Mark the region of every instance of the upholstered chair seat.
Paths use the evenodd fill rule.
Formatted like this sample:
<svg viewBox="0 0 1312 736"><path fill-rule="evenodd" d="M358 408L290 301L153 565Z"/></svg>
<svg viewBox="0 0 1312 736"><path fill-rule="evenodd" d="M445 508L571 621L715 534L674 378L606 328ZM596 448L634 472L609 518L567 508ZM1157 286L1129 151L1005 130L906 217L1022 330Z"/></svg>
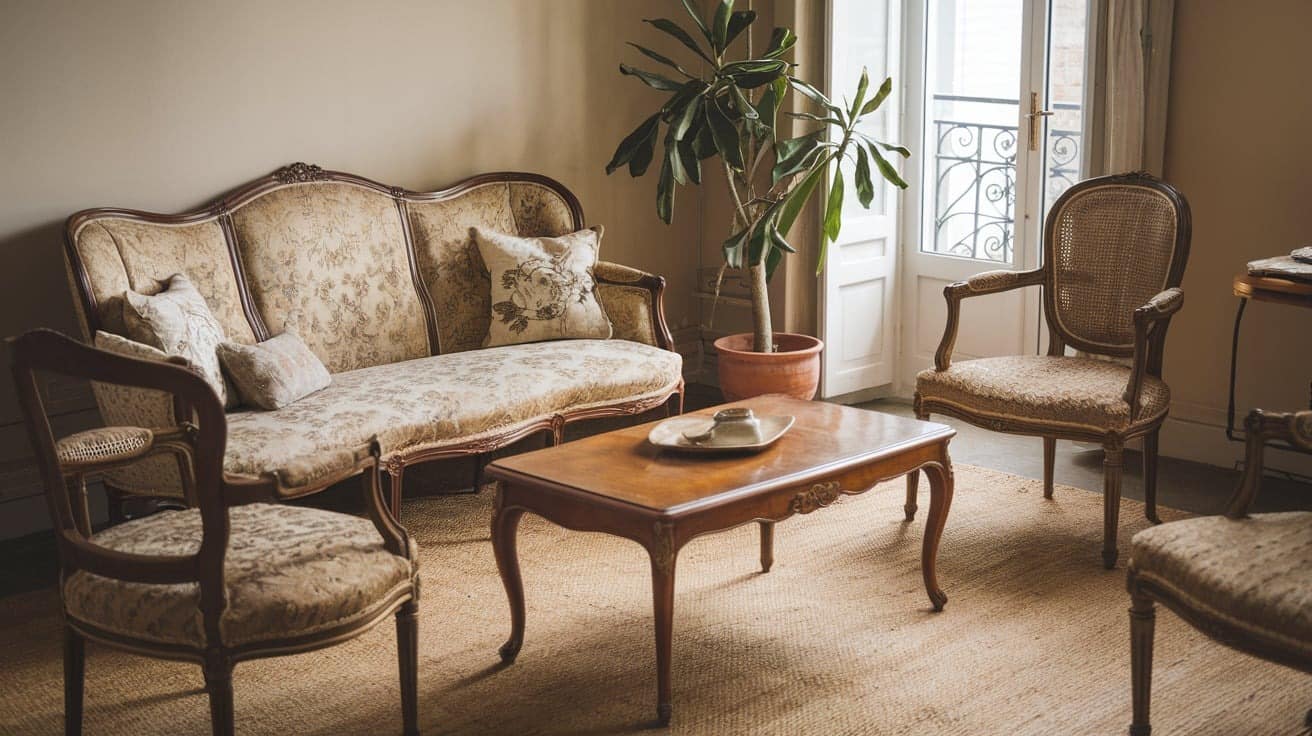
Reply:
<svg viewBox="0 0 1312 736"><path fill-rule="evenodd" d="M1007 356L954 362L946 371L926 370L917 376L917 392L923 399L942 404L952 404L979 415L991 416L1004 421L1082 428L1097 432L1111 428L1124 430L1130 427L1133 414L1123 395L1130 378L1130 368L1115 362L1065 356ZM1170 394L1166 383L1154 376L1145 376L1140 397L1140 410L1133 421L1147 424L1158 420L1168 409Z"/></svg>
<svg viewBox="0 0 1312 736"><path fill-rule="evenodd" d="M387 551L372 520L319 509L261 503L234 507L229 512L230 533L223 580L228 603L219 621L223 646L239 647L267 640L286 640L339 628L352 629L392 610L395 600L409 593L415 570L411 561ZM84 625L118 635L164 643L206 647L200 604L200 586L195 583L165 585L126 582L78 570L63 583L66 614ZM90 537L93 543L118 552L158 556L192 555L199 550L203 534L200 510L167 511L111 527Z"/></svg>

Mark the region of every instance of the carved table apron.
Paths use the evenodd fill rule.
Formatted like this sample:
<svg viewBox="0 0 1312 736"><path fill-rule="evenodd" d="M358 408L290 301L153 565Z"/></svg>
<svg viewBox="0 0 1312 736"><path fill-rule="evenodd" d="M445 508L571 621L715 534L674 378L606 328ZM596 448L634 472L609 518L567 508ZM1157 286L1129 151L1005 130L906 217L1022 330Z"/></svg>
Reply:
<svg viewBox="0 0 1312 736"><path fill-rule="evenodd" d="M862 493L880 482L923 470L930 481L930 506L920 557L924 582L933 610L941 611L948 600L936 581L936 555L954 490L948 443L956 432L947 426L818 402L798 402L780 397L764 397L735 404L751 406L758 414L789 413L799 418L793 430L761 455L704 460L661 454L644 441L650 425L625 429L497 461L487 471L498 482L491 527L494 552L510 604L512 631L499 653L505 663L513 662L521 649L525 624L525 604L516 546L516 532L521 515L529 511L571 530L604 532L636 541L649 552L653 587L658 684L658 718L668 724L672 710L671 659L675 569L678 551L693 538L757 521L760 529L760 562L763 573L773 565L773 530L775 522L828 507L842 496ZM905 509L907 522L915 516L914 498L909 498Z"/></svg>

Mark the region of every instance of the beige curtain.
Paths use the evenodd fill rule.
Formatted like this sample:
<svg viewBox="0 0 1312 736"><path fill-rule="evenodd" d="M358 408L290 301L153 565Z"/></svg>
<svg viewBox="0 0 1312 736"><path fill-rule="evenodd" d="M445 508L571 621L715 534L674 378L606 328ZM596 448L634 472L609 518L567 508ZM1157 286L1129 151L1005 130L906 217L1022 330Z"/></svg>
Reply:
<svg viewBox="0 0 1312 736"><path fill-rule="evenodd" d="M1174 0L1090 0L1088 38L1090 84L1086 84L1086 105L1089 111L1084 167L1087 176L1142 170L1158 175L1162 173L1166 129Z"/></svg>

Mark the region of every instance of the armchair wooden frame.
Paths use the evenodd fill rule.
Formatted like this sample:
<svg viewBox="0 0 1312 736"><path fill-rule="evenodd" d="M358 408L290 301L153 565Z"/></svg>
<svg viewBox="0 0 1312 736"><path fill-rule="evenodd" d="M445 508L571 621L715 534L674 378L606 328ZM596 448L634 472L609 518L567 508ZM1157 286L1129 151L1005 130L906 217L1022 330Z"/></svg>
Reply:
<svg viewBox="0 0 1312 736"><path fill-rule="evenodd" d="M88 639L123 650L153 657L197 662L202 665L215 735L234 733L232 668L242 660L310 651L354 638L394 613L397 626L404 728L406 734L417 734L417 619L418 579L414 577L349 624L291 638L263 640L251 645L225 646L220 635L220 620L227 605L224 570L229 537L229 506L268 500L276 484L272 479L226 480L222 469L227 434L223 407L205 380L191 370L175 364L131 358L87 346L51 330L36 330L10 340L13 376L45 489L60 559L61 581L79 570L125 582L198 585L205 645L166 644L127 636L66 616L64 630L65 733L78 734L82 730L85 643ZM183 458L192 496L201 516L202 540L197 554L161 556L126 553L95 544L84 500L71 501L70 491L77 492L87 474L102 472L162 452ZM147 448L128 457L104 461L61 462L37 379L38 372L163 391L172 395L182 421L177 427L155 428ZM381 495L378 442L357 449L353 474L362 474L367 511L388 552L411 560L412 549L406 532L387 511Z"/></svg>
<svg viewBox="0 0 1312 736"><path fill-rule="evenodd" d="M1161 377L1165 340L1171 317L1184 305L1180 286L1188 256L1191 234L1191 214L1187 202L1174 188L1144 172L1093 178L1072 186L1053 205L1052 212L1059 212L1067 203L1093 189L1114 185L1145 188L1158 192L1170 202L1175 214L1175 238L1162 290L1133 312L1134 339L1128 345L1112 345L1089 342L1063 326L1056 301L1056 217L1048 217L1044 235L1044 266L1031 271L988 271L944 287L948 313L944 333L935 355L935 371L948 371L959 327L962 301L966 298L999 293L1030 286L1042 287L1045 320L1049 336L1048 356L1064 356L1067 347L1117 358L1132 358L1132 368L1122 397L1130 407L1129 427L1094 431L1089 426L992 413L955 402L915 395L914 410L918 419L928 419L932 413L946 414L990 430L1044 438L1044 498L1052 498L1056 440L1060 439L1099 443L1104 449L1104 537L1102 555L1105 568L1114 568L1118 556L1117 536L1124 447L1128 441L1142 436L1146 517L1160 524L1156 510L1156 485L1159 431L1167 413L1145 419L1142 415L1141 395L1145 376ZM918 473L907 476L906 519L913 519L916 509Z"/></svg>
<svg viewBox="0 0 1312 736"><path fill-rule="evenodd" d="M1299 650L1291 649L1287 643L1268 639L1227 617L1199 608L1154 579L1144 576L1131 564L1127 574L1127 588L1130 594L1131 652L1133 719L1129 731L1132 736L1148 736L1151 732L1149 714L1150 710L1155 604L1159 602L1195 628L1217 641L1236 650L1312 674L1312 646ZM1254 409L1246 419L1246 464L1244 474L1224 513L1225 517L1234 520L1245 519L1258 494L1264 470L1264 450L1270 441L1283 441L1303 451L1312 451L1312 410L1289 413L1270 413ZM1312 726L1312 710L1305 719L1307 725Z"/></svg>

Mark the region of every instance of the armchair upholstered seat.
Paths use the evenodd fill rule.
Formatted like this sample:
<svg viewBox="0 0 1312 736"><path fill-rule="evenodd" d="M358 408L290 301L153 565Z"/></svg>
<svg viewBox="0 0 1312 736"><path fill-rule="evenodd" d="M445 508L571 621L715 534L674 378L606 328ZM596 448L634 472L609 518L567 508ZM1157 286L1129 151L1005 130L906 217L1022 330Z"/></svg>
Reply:
<svg viewBox="0 0 1312 736"><path fill-rule="evenodd" d="M944 288L948 319L932 368L917 375L914 412L923 420L938 412L993 430L1043 437L1045 499L1053 495L1055 444L1058 439L1099 443L1104 449L1104 526L1102 559L1108 570L1116 565L1123 449L1129 440L1143 438L1145 507L1147 517L1157 523L1155 503L1158 432L1167 415L1171 393L1161 377L1166 330L1171 317L1183 306L1182 280L1192 232L1189 205L1174 188L1144 173L1094 178L1072 186L1055 202L1045 222L1043 266L1031 271L988 271ZM1047 356L1008 356L952 362L963 299L1034 286L1041 287L1049 343ZM918 473L907 476L906 519L915 517ZM1126 360L1126 364L1086 356ZM1070 349L1087 355L1068 356Z"/></svg>
<svg viewBox="0 0 1312 736"><path fill-rule="evenodd" d="M409 559L388 552L371 520L313 508L259 503L235 507L229 513L229 542L224 568L224 588L228 603L218 621L221 645L243 646L316 634L331 628L364 624L389 612L389 603L408 592L416 573L413 548ZM63 582L65 613L81 625L118 635L161 643L205 647L207 643L200 610L200 586L196 583L164 585L123 581L77 570ZM92 543L117 552L157 556L193 555L199 550L203 534L199 510L166 511L113 526L90 537Z"/></svg>
<svg viewBox="0 0 1312 736"><path fill-rule="evenodd" d="M1126 583L1131 597L1131 659L1133 698L1132 736L1150 735L1150 703L1156 602L1162 604L1209 637L1240 651L1312 674L1312 512L1302 511L1248 515L1264 474L1264 449L1269 442L1282 441L1302 450L1312 450L1312 411L1272 415L1256 409L1245 422L1247 448L1244 476L1224 515L1175 521L1142 531L1134 536ZM1309 710L1304 724L1312 727L1312 714Z"/></svg>
<svg viewBox="0 0 1312 736"><path fill-rule="evenodd" d="M1132 422L1147 423L1158 422L1169 406L1169 388L1161 379L1147 375L1144 380L1138 415L1134 419L1123 394L1130 377L1130 368L1116 363L1068 356L1007 356L955 362L946 371L926 370L918 375L917 389L922 398L937 404L951 404L1003 421L1020 418L1097 432L1110 428L1128 430Z"/></svg>

